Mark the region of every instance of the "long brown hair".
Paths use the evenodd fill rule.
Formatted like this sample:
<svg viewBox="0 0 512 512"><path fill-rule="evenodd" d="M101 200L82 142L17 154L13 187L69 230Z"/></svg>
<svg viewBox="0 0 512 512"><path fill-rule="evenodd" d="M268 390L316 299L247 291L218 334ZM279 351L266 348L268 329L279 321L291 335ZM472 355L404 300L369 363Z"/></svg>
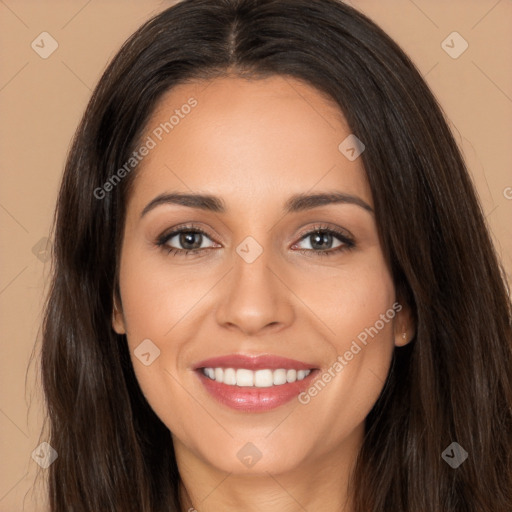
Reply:
<svg viewBox="0 0 512 512"><path fill-rule="evenodd" d="M510 512L512 508L512 310L503 271L496 255L467 169L438 103L410 59L378 26L353 8L335 0L184 0L148 20L127 40L101 77L77 130L66 163L55 214L53 275L44 315L41 367L47 410L48 442L59 454L48 470L48 492L52 512L167 512L180 510L179 475L169 430L153 412L137 384L125 338L111 330L113 295L119 293L117 274L127 194L137 168L101 198L96 193L130 157L159 98L173 86L191 79L210 79L228 74L253 79L274 75L290 76L312 85L332 98L339 106L354 133L366 146L362 159L373 196L379 234L400 298L411 306L416 324L416 336L410 344L395 351L388 379L379 398L366 420L366 434L351 483L356 512ZM464 448L469 457L456 469L446 463L441 454L454 441Z"/></svg>

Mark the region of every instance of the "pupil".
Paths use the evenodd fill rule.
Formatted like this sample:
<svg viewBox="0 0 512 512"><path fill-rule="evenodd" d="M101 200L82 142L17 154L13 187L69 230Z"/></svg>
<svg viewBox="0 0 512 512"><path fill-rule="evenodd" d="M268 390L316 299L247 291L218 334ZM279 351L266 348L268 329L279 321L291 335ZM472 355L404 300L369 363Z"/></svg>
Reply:
<svg viewBox="0 0 512 512"><path fill-rule="evenodd" d="M330 244L329 243L331 235L327 233L318 233L311 235L314 241L312 244L313 248L318 247L315 248L325 249L325 246L329 246ZM324 246L321 242L325 242ZM320 240L320 242L317 241Z"/></svg>
<svg viewBox="0 0 512 512"><path fill-rule="evenodd" d="M203 236L199 233L187 232L189 233L182 233L180 236L180 244L186 249L195 249L200 247L201 245L201 239L200 237ZM194 243L193 240L196 234L199 238L199 242ZM192 247L187 246L191 243Z"/></svg>

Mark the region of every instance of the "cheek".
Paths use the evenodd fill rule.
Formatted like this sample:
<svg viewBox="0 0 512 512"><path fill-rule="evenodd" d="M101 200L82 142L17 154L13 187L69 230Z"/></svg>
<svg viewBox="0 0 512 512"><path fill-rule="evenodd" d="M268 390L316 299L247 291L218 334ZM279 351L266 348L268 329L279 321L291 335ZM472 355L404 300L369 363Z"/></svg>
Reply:
<svg viewBox="0 0 512 512"><path fill-rule="evenodd" d="M364 338L365 329L370 328L378 321L377 328L382 337L392 339L392 327L395 314L392 308L395 301L395 288L389 271L379 249L376 249L356 258L349 264L323 270L309 277L305 276L294 283L294 291L306 304L311 318L316 317L316 322L337 353L347 348L351 341L360 335ZM383 323L381 315L385 317Z"/></svg>
<svg viewBox="0 0 512 512"><path fill-rule="evenodd" d="M354 277L350 284L350 292L343 296L342 301L343 313L339 315L335 330L338 334L336 341L337 353L343 355L347 365L352 367L350 371L358 374L354 376L354 384L360 393L368 393L369 398L379 392L386 379L394 347L394 319L400 307L395 301L395 291L393 281L383 261L378 265L369 266Z"/></svg>
<svg viewBox="0 0 512 512"><path fill-rule="evenodd" d="M125 251L131 255L122 262L120 273L121 291L125 319L128 334L134 343L140 338L151 338L160 339L169 337L173 328L197 303L201 297L205 284L201 279L191 279L191 272L177 268L171 271L168 263L164 257L156 258L151 254L145 254L141 251Z"/></svg>
<svg viewBox="0 0 512 512"><path fill-rule="evenodd" d="M376 256L355 266L333 270L331 277L324 280L326 286L321 289L317 287L308 296L308 305L321 321L319 325L330 345L332 354L320 382L308 389L301 399L303 404L312 410L305 420L315 422L309 426L314 429L314 424L336 425L338 432L348 432L365 419L381 392L388 374L394 348L394 319L401 308L395 301L395 290L391 276L383 260ZM335 443L335 434L325 431L325 437Z"/></svg>
<svg viewBox="0 0 512 512"><path fill-rule="evenodd" d="M211 276L200 277L197 272L191 277L192 271L178 268L170 270L169 263L165 258L157 258L143 253L135 247L126 249L127 255L121 264L120 275L121 292L127 339L130 355L137 380L146 399L159 418L171 429L185 434L190 427L187 422L190 415L195 417L202 412L194 409L195 404L182 380L183 370L180 366L182 350L194 339L196 324L192 318L199 310L198 306L206 291L213 287L216 278Z"/></svg>

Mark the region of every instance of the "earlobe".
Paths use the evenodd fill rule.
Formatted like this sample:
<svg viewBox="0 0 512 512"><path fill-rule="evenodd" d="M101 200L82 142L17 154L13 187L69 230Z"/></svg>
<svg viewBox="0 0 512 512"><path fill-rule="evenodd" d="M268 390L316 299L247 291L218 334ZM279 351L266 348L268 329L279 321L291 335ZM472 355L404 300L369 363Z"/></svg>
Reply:
<svg viewBox="0 0 512 512"><path fill-rule="evenodd" d="M411 342L415 335L415 328L414 324L409 307L402 307L404 308L400 311L395 320L395 332L394 336L395 340L395 346L404 346Z"/></svg>
<svg viewBox="0 0 512 512"><path fill-rule="evenodd" d="M407 344L412 340L413 336L409 333L407 329L406 329L400 334L395 334L395 346L403 346Z"/></svg>
<svg viewBox="0 0 512 512"><path fill-rule="evenodd" d="M117 308L116 301L115 296L113 299L112 328L118 334L126 334L125 324L124 323L124 319L122 311Z"/></svg>

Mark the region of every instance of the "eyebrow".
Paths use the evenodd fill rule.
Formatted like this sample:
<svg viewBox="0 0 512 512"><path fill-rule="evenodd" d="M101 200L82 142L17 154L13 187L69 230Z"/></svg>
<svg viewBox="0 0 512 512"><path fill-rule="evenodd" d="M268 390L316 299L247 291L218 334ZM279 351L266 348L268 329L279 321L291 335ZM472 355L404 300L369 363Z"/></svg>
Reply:
<svg viewBox="0 0 512 512"><path fill-rule="evenodd" d="M335 204L352 204L360 207L367 211L372 212L374 211L370 205L360 198L356 196L344 193L332 191L334 192L310 194L297 194L290 197L286 202L283 209L285 214L294 213L303 211L326 205ZM207 194L191 194L176 192L171 193L165 193L157 196L146 205L141 214L142 217L155 208L161 205L170 204L175 204L191 208L218 213L226 213L227 209L223 200L219 197Z"/></svg>

